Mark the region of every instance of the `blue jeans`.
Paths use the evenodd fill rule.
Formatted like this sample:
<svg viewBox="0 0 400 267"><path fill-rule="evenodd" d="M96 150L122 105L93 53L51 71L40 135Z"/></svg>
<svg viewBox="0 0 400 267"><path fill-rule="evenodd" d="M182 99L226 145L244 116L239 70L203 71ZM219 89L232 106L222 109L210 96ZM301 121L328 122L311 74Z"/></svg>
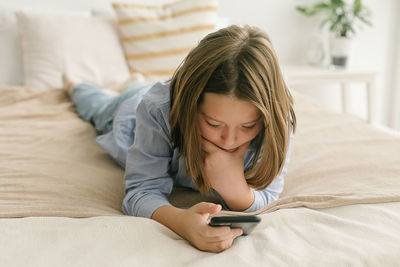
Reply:
<svg viewBox="0 0 400 267"><path fill-rule="evenodd" d="M95 128L99 134L104 134L109 132L112 130L114 117L121 103L132 96L141 89L149 85L146 84L138 83L133 83L121 94L117 96L111 96L93 85L85 83L81 83L76 85L73 89L70 97L72 102L75 104L76 110L79 115L83 120L91 123Z"/></svg>

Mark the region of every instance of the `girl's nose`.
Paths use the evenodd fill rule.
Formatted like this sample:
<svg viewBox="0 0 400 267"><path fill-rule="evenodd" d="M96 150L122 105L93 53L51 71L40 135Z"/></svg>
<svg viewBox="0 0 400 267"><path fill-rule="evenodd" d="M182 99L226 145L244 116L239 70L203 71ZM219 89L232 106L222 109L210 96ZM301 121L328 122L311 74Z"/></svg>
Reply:
<svg viewBox="0 0 400 267"><path fill-rule="evenodd" d="M236 136L236 132L233 130L227 130L223 132L221 136L222 142L224 144L225 148L229 148L227 149L233 148L233 146L235 143L237 138Z"/></svg>

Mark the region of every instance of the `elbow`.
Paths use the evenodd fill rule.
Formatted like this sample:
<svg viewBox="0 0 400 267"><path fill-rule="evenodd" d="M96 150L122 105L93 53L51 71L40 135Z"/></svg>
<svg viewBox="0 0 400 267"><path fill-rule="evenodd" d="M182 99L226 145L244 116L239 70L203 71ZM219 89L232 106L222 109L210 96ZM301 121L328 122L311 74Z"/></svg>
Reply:
<svg viewBox="0 0 400 267"><path fill-rule="evenodd" d="M125 215L132 216L137 216L134 213L133 209L133 205L131 204L132 200L132 196L130 196L126 195L122 203L122 211Z"/></svg>

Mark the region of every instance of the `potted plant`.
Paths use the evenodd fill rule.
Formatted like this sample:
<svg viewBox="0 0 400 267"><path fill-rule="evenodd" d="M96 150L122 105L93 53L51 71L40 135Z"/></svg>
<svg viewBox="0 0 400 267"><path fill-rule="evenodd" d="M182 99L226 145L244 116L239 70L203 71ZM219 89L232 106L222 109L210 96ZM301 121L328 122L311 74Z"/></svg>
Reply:
<svg viewBox="0 0 400 267"><path fill-rule="evenodd" d="M320 27L322 27L329 23L329 31L331 32L330 45L331 65L335 67L346 67L351 46L352 38L356 32L354 28L358 25L365 24L371 26L372 24L369 20L371 13L369 9L364 5L362 4L361 0L354 0L351 6L346 0L327 0L323 1L318 1L309 6L297 6L296 9L303 14L307 16L312 16L321 13L325 15Z"/></svg>

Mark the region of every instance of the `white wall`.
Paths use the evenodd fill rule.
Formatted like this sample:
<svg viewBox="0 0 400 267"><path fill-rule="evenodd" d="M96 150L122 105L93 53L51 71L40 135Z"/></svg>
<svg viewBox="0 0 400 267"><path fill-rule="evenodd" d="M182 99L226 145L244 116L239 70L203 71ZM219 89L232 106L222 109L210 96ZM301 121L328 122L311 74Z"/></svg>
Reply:
<svg viewBox="0 0 400 267"><path fill-rule="evenodd" d="M391 121L398 126L398 122L394 123L400 116L397 114L393 115L394 106L400 105L400 100L395 103L391 100L394 96L400 98L399 94L392 90L397 82L397 90L400 90L400 80L395 77L400 76L399 64L400 58L397 62L392 59L399 56L399 41L395 44L400 28L399 21L400 11L398 0L364 0L363 2L373 11L372 23L374 24L372 28L366 27L358 33L355 39L352 57L350 62L350 66L363 66L378 71L376 102L378 122L384 125L389 125ZM311 39L316 36L327 37L327 32L319 29L320 18L316 17L307 18L295 10L295 6L299 4L308 3L304 0L220 0L219 16L225 16L230 18L231 23L256 25L266 31L272 40L280 61L283 65L290 64L306 64L305 52ZM0 0L0 7L32 7L38 9L44 8L79 11L97 8L112 11L108 0L14 0ZM324 88L314 86L298 87L299 91L317 98L322 104L339 112L340 108L339 88ZM350 95L350 112L361 117L365 117L365 93L361 85L355 85L353 91ZM135 2L148 3L159 3L170 2L174 0L139 0Z"/></svg>
<svg viewBox="0 0 400 267"><path fill-rule="evenodd" d="M222 0L220 12L221 15L230 17L233 23L246 23L256 25L263 29L270 35L278 55L283 65L292 63L305 64L306 60L305 52L311 39L320 36L327 42L327 31L319 27L320 17L306 17L295 10L295 6L301 4L310 2L295 0L288 1ZM393 105L391 99L394 94L391 90L395 87L393 77L399 75L400 70L394 71L393 58L400 45L395 46L395 37L400 30L398 18L400 14L397 4L398 0L383 0L379 1L369 0L362 1L371 9L373 15L372 19L373 27L365 27L357 33L349 66L359 66L377 71L376 90L376 118L378 123L386 126L390 125L391 112L395 106L400 105L400 101ZM340 112L341 100L339 86L311 86L296 87L299 91L317 98L323 105ZM363 84L355 84L351 88L349 108L349 112L366 119L366 96Z"/></svg>
<svg viewBox="0 0 400 267"><path fill-rule="evenodd" d="M396 5L393 11L397 20L395 20L394 24L397 30L395 28L393 39L394 37L393 48L393 67L391 83L392 91L390 96L391 100L391 107L390 105L392 111L390 115L390 126L395 129L400 130L400 32L398 28L400 24L400 1L396 1Z"/></svg>

